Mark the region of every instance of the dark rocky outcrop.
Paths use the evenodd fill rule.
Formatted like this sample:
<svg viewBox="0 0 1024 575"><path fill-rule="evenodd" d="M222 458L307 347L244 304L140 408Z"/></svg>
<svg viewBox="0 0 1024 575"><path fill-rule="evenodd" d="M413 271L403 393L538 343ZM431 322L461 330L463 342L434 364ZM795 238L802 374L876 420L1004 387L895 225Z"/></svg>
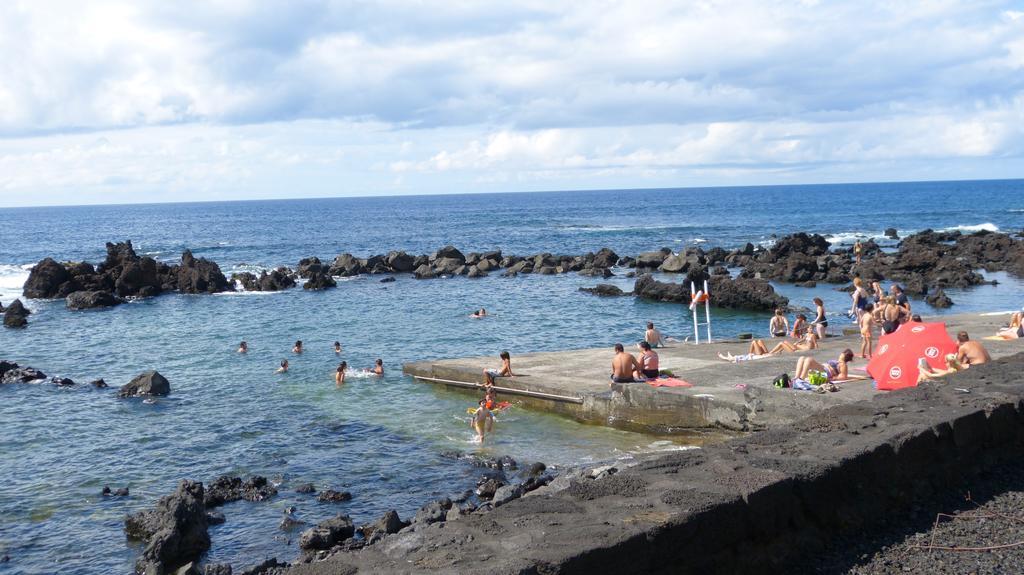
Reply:
<svg viewBox="0 0 1024 575"><path fill-rule="evenodd" d="M277 490L264 476L253 476L244 481L239 477L224 475L210 483L205 495L205 505L210 508L216 507L226 503L241 500L256 502L267 500L277 494Z"/></svg>
<svg viewBox="0 0 1024 575"><path fill-rule="evenodd" d="M305 284L303 284L303 289L308 290L322 290L336 287L337 285L336 281L329 275L325 273L317 272L309 276Z"/></svg>
<svg viewBox="0 0 1024 575"><path fill-rule="evenodd" d="M317 493L317 489L313 483L304 483L296 486L295 491L296 493L307 494L313 494Z"/></svg>
<svg viewBox="0 0 1024 575"><path fill-rule="evenodd" d="M17 363L4 362L0 362L0 373L3 373L0 377L0 384L30 383L41 382L47 378L46 374L39 370L31 367L19 367Z"/></svg>
<svg viewBox="0 0 1024 575"><path fill-rule="evenodd" d="M177 269L177 288L180 292L193 294L202 293L215 293L227 291L232 291L231 285L221 271L217 264L204 258L195 258L190 250L186 250L182 255L181 264Z"/></svg>
<svg viewBox="0 0 1024 575"><path fill-rule="evenodd" d="M18 328L28 326L27 316L31 313L22 303L20 299L16 299L4 310L3 322L5 327L12 328Z"/></svg>
<svg viewBox="0 0 1024 575"><path fill-rule="evenodd" d="M66 306L68 309L77 310L112 307L120 304L124 301L111 293L104 291L76 291L68 295L66 299Z"/></svg>
<svg viewBox="0 0 1024 575"><path fill-rule="evenodd" d="M899 239L899 237L897 229L891 227L884 230L884 237L891 239Z"/></svg>
<svg viewBox="0 0 1024 575"><path fill-rule="evenodd" d="M937 308L948 308L955 304L953 300L947 296L943 289L940 287L934 292L926 297L925 301L930 305Z"/></svg>
<svg viewBox="0 0 1024 575"><path fill-rule="evenodd" d="M95 380L90 381L90 386L97 389L104 389L109 387L107 383L106 383L104 379L100 378Z"/></svg>
<svg viewBox="0 0 1024 575"><path fill-rule="evenodd" d="M601 248L593 257L591 262L591 267L598 268L609 268L615 266L618 262L620 258L614 251L608 248Z"/></svg>
<svg viewBox="0 0 1024 575"><path fill-rule="evenodd" d="M431 502L420 508L415 515L412 524L429 524L444 521L448 510L452 508L452 500L445 498L440 500Z"/></svg>
<svg viewBox="0 0 1024 575"><path fill-rule="evenodd" d="M250 272L245 272L232 274L231 279L241 284L242 288L246 291L279 291L293 287L297 284L296 283L293 272L289 269L284 267L280 267L269 272L263 269L258 277Z"/></svg>
<svg viewBox="0 0 1024 575"><path fill-rule="evenodd" d="M119 390L118 396L123 398L145 396L167 396L170 392L170 386L168 380L154 370L149 370L137 376Z"/></svg>
<svg viewBox="0 0 1024 575"><path fill-rule="evenodd" d="M628 294L618 287L610 284L598 284L597 286L591 287L579 287L579 291L593 294L599 296L608 297L628 295Z"/></svg>
<svg viewBox="0 0 1024 575"><path fill-rule="evenodd" d="M380 518L372 523L364 525L359 528L359 532L367 539L371 539L376 534L394 534L410 524L401 520L399 514L394 510L389 510Z"/></svg>
<svg viewBox="0 0 1024 575"><path fill-rule="evenodd" d="M199 559L211 546L204 502L204 489L202 483L184 480L173 494L161 498L155 508L126 516L125 531L128 538L146 542L146 547L136 564L136 572L150 574L174 573L176 569Z"/></svg>
<svg viewBox="0 0 1024 575"><path fill-rule="evenodd" d="M314 527L302 533L299 539L299 547L305 551L320 550L327 550L352 537L355 532L354 524L348 516L339 514L335 517L321 522Z"/></svg>
<svg viewBox="0 0 1024 575"><path fill-rule="evenodd" d="M317 500L321 502L329 502L333 503L346 502L352 499L351 493L347 491L337 491L333 489L326 489L317 495Z"/></svg>
<svg viewBox="0 0 1024 575"><path fill-rule="evenodd" d="M70 387L76 385L76 384L72 379L58 376L55 376L50 379L50 383L56 386L61 387Z"/></svg>
<svg viewBox="0 0 1024 575"><path fill-rule="evenodd" d="M61 286L70 280L71 276L63 265L50 258L45 258L33 267L23 289L23 293L25 297L36 299L51 299L59 296Z"/></svg>
<svg viewBox="0 0 1024 575"><path fill-rule="evenodd" d="M709 283L712 305L717 307L758 310L770 310L788 305L788 299L776 293L767 281L758 279L740 278L733 279L727 276L710 276ZM682 284L659 282L649 274L644 274L636 280L633 293L639 297L653 300L689 304L691 297L689 282Z"/></svg>

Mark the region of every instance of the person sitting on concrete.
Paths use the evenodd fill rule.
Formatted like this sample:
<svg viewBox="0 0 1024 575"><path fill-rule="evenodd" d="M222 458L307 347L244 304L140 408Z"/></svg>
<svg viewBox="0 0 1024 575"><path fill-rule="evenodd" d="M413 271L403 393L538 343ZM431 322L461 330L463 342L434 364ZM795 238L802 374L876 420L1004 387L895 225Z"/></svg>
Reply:
<svg viewBox="0 0 1024 575"><path fill-rule="evenodd" d="M991 361L991 357L988 352L981 343L970 339L967 331L960 331L957 336L959 344L959 348L956 359L966 368L976 365L980 365Z"/></svg>
<svg viewBox="0 0 1024 575"><path fill-rule="evenodd" d="M664 347L665 343L665 340L660 331L655 328L653 322L648 322L646 328L644 340L653 348Z"/></svg>
<svg viewBox="0 0 1024 575"><path fill-rule="evenodd" d="M847 348L840 353L837 359L828 361L823 364L811 357L800 357L797 362L795 375L796 379L807 380L808 374L813 370L823 372L830 382L835 381L841 381L849 378L848 367L849 362L853 360L854 354L852 350Z"/></svg>
<svg viewBox="0 0 1024 575"><path fill-rule="evenodd" d="M785 337L789 331L789 323L781 308L777 308L769 323L769 331L772 337L780 338Z"/></svg>
<svg viewBox="0 0 1024 575"><path fill-rule="evenodd" d="M801 339L805 337L808 329L808 323L806 315L802 314L797 314L797 315L792 327L791 336L796 339Z"/></svg>
<svg viewBox="0 0 1024 575"><path fill-rule="evenodd" d="M650 344L646 341L642 341L638 344L641 352L638 362L642 368L634 372L634 378L639 380L644 379L657 379L659 375L659 358L657 353L653 351Z"/></svg>
<svg viewBox="0 0 1024 575"><path fill-rule="evenodd" d="M485 379L485 387L489 387L494 385L494 379L497 377L514 377L511 367L510 360L510 355L508 351L502 351L499 355L502 362L500 367L496 369L484 369L483 372Z"/></svg>
<svg viewBox="0 0 1024 575"><path fill-rule="evenodd" d="M642 371L642 367L633 355L625 352L622 344L617 342L614 346L615 355L612 362L612 368L611 379L613 383L631 383L636 382L632 374L636 371Z"/></svg>

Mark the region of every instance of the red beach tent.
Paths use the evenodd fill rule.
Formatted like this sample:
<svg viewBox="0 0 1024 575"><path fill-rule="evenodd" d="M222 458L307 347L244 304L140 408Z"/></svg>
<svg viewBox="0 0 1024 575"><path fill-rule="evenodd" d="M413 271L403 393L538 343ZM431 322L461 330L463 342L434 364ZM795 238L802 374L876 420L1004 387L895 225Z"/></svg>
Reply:
<svg viewBox="0 0 1024 575"><path fill-rule="evenodd" d="M881 336L876 350L867 367L867 371L876 382L878 390L890 390L917 386L919 373L918 362L922 357L935 369L947 369L945 355L958 352L958 345L949 337L944 323L911 323L902 324L894 333Z"/></svg>

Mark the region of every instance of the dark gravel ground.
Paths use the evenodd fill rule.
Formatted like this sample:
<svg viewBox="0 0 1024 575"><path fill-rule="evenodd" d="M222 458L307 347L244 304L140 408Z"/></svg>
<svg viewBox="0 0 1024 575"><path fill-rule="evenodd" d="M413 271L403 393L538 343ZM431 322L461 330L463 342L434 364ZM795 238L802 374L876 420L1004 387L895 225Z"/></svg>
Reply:
<svg viewBox="0 0 1024 575"><path fill-rule="evenodd" d="M909 511L897 513L885 524L861 534L833 538L825 552L806 558L802 564L792 566L791 573L843 574L852 575L881 574L1024 574L1024 463L1014 463L995 468L978 477L970 484L952 488L932 499L914 504ZM923 549L919 546L963 547L985 547L1015 544L1022 545L983 551ZM941 513L956 517L941 517L936 525L936 516Z"/></svg>

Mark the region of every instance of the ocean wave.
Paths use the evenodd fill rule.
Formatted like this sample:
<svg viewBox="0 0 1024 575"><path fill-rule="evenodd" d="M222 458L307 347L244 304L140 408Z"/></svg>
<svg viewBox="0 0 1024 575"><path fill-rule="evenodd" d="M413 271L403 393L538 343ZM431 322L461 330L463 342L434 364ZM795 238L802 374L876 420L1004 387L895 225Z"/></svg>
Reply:
<svg viewBox="0 0 1024 575"><path fill-rule="evenodd" d="M0 301L8 303L12 300L21 296L24 285L34 264L0 264Z"/></svg>
<svg viewBox="0 0 1024 575"><path fill-rule="evenodd" d="M996 225L990 222L974 225L960 225L937 230L943 232L952 232L957 231L970 233L975 232L982 231L997 232L1001 229Z"/></svg>
<svg viewBox="0 0 1024 575"><path fill-rule="evenodd" d="M697 225L675 224L645 225L606 225L580 224L563 226L557 228L563 231L568 231L597 234L602 233L643 232L647 232L657 230L678 230L680 231L698 229Z"/></svg>

